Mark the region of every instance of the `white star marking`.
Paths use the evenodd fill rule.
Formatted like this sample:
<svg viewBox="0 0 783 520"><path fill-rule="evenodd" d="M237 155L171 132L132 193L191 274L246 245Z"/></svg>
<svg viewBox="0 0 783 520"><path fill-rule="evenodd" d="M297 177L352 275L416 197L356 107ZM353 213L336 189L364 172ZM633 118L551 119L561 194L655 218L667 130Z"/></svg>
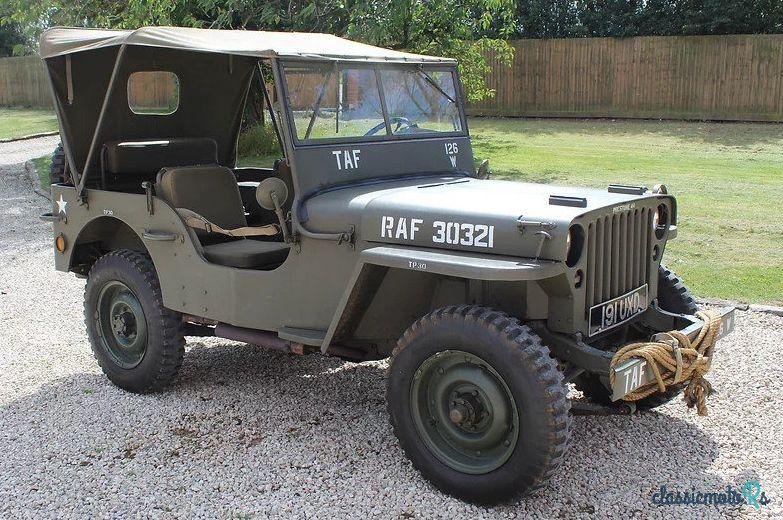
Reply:
<svg viewBox="0 0 783 520"><path fill-rule="evenodd" d="M66 207L68 202L63 199L62 194L60 194L59 199L55 201L58 207L58 213L67 214L66 211Z"/></svg>

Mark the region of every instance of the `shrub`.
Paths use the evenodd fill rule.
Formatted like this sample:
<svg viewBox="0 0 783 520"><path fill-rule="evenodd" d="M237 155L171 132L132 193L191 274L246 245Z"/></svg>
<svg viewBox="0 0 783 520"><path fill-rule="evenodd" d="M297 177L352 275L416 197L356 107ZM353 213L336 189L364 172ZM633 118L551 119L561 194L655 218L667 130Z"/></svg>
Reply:
<svg viewBox="0 0 783 520"><path fill-rule="evenodd" d="M270 124L265 124L257 123L247 128L240 133L237 146L237 153L238 157L255 157L273 155L281 155L280 144L273 126Z"/></svg>

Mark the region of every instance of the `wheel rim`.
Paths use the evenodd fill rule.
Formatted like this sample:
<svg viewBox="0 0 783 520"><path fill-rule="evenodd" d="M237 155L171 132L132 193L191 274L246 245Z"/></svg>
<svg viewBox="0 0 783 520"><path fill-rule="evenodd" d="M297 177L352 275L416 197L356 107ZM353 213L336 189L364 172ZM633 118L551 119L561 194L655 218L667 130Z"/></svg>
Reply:
<svg viewBox="0 0 783 520"><path fill-rule="evenodd" d="M468 474L481 474L490 472L503 465L513 453L519 434L519 418L515 401L508 387L496 370L478 356L460 350L445 350L426 359L418 368L414 376L410 396L412 417L420 436L431 452L442 462L453 469Z"/></svg>
<svg viewBox="0 0 783 520"><path fill-rule="evenodd" d="M147 341L147 323L140 303L137 297L124 283L117 281L110 281L104 285L98 296L97 319L102 344L113 361L123 369L131 369L138 365L142 360L146 351Z"/></svg>

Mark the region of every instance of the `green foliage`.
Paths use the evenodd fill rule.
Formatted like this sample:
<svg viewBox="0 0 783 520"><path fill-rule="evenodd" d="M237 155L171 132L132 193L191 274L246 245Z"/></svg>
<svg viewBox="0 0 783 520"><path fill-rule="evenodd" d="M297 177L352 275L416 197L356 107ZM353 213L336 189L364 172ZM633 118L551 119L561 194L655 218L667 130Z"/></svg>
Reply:
<svg viewBox="0 0 783 520"><path fill-rule="evenodd" d="M19 24L10 22L2 21L12 13L12 7L8 4L7 0L0 0L0 57L16 56L27 54L28 42Z"/></svg>
<svg viewBox="0 0 783 520"><path fill-rule="evenodd" d="M237 146L237 153L238 157L255 157L272 155L279 156L281 155L280 145L276 134L274 128L271 124L265 124L257 123L249 127L240 133Z"/></svg>
<svg viewBox="0 0 783 520"><path fill-rule="evenodd" d="M27 54L28 45L26 39L19 28L17 24L4 24L0 26L0 57L17 56Z"/></svg>
<svg viewBox="0 0 783 520"><path fill-rule="evenodd" d="M496 52L501 63L510 64L512 49L504 40L514 32L513 0L375 0L370 2L346 0L285 0L191 0L184 2L173 0L83 0L76 2L65 0L0 0L9 3L11 14L4 18L10 23L18 23L25 27L31 42L46 27L58 25L130 28L146 25L165 25L282 31L324 32L347 36L360 41L413 52L442 55L458 59L465 79L465 89L469 99L478 100L494 94L484 83L489 67L483 51L491 49Z"/></svg>
<svg viewBox="0 0 783 520"><path fill-rule="evenodd" d="M509 67L513 59L513 49L503 40L487 38L482 38L475 41L467 41L455 42L453 48L443 54L457 58L460 75L464 90L469 101L478 101L494 97L496 91L487 87L485 79L492 75L492 68L485 58L487 51L492 51L496 60Z"/></svg>
<svg viewBox="0 0 783 520"><path fill-rule="evenodd" d="M390 48L451 57L458 60L464 89L469 100L477 101L494 95L494 91L486 86L485 78L490 74L491 68L485 57L488 50L493 50L500 63L509 66L513 56L513 49L503 40L513 33L513 3L509 0L387 0L357 4L352 11L351 20L346 32L349 36L372 44Z"/></svg>
<svg viewBox="0 0 783 520"><path fill-rule="evenodd" d="M614 37L658 35L743 34L770 34L783 32L783 3L779 0L518 0L516 6L517 36L528 38L584 37Z"/></svg>

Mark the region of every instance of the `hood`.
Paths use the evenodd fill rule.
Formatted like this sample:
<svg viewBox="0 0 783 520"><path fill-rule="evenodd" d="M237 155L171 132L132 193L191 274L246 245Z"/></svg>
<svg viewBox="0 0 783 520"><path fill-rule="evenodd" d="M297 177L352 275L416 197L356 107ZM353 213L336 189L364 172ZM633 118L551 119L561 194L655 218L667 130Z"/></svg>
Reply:
<svg viewBox="0 0 783 520"><path fill-rule="evenodd" d="M569 226L578 219L625 209L646 199L657 200L658 196L647 192L643 194L619 193L604 190L493 180L451 177L435 180L398 182L376 186L353 187L315 197L308 202L309 226L334 229L338 219L331 208L348 205L352 217L341 225L360 222L357 231L360 239L370 242L405 244L422 247L469 251L511 256L534 257L552 260L564 260Z"/></svg>

